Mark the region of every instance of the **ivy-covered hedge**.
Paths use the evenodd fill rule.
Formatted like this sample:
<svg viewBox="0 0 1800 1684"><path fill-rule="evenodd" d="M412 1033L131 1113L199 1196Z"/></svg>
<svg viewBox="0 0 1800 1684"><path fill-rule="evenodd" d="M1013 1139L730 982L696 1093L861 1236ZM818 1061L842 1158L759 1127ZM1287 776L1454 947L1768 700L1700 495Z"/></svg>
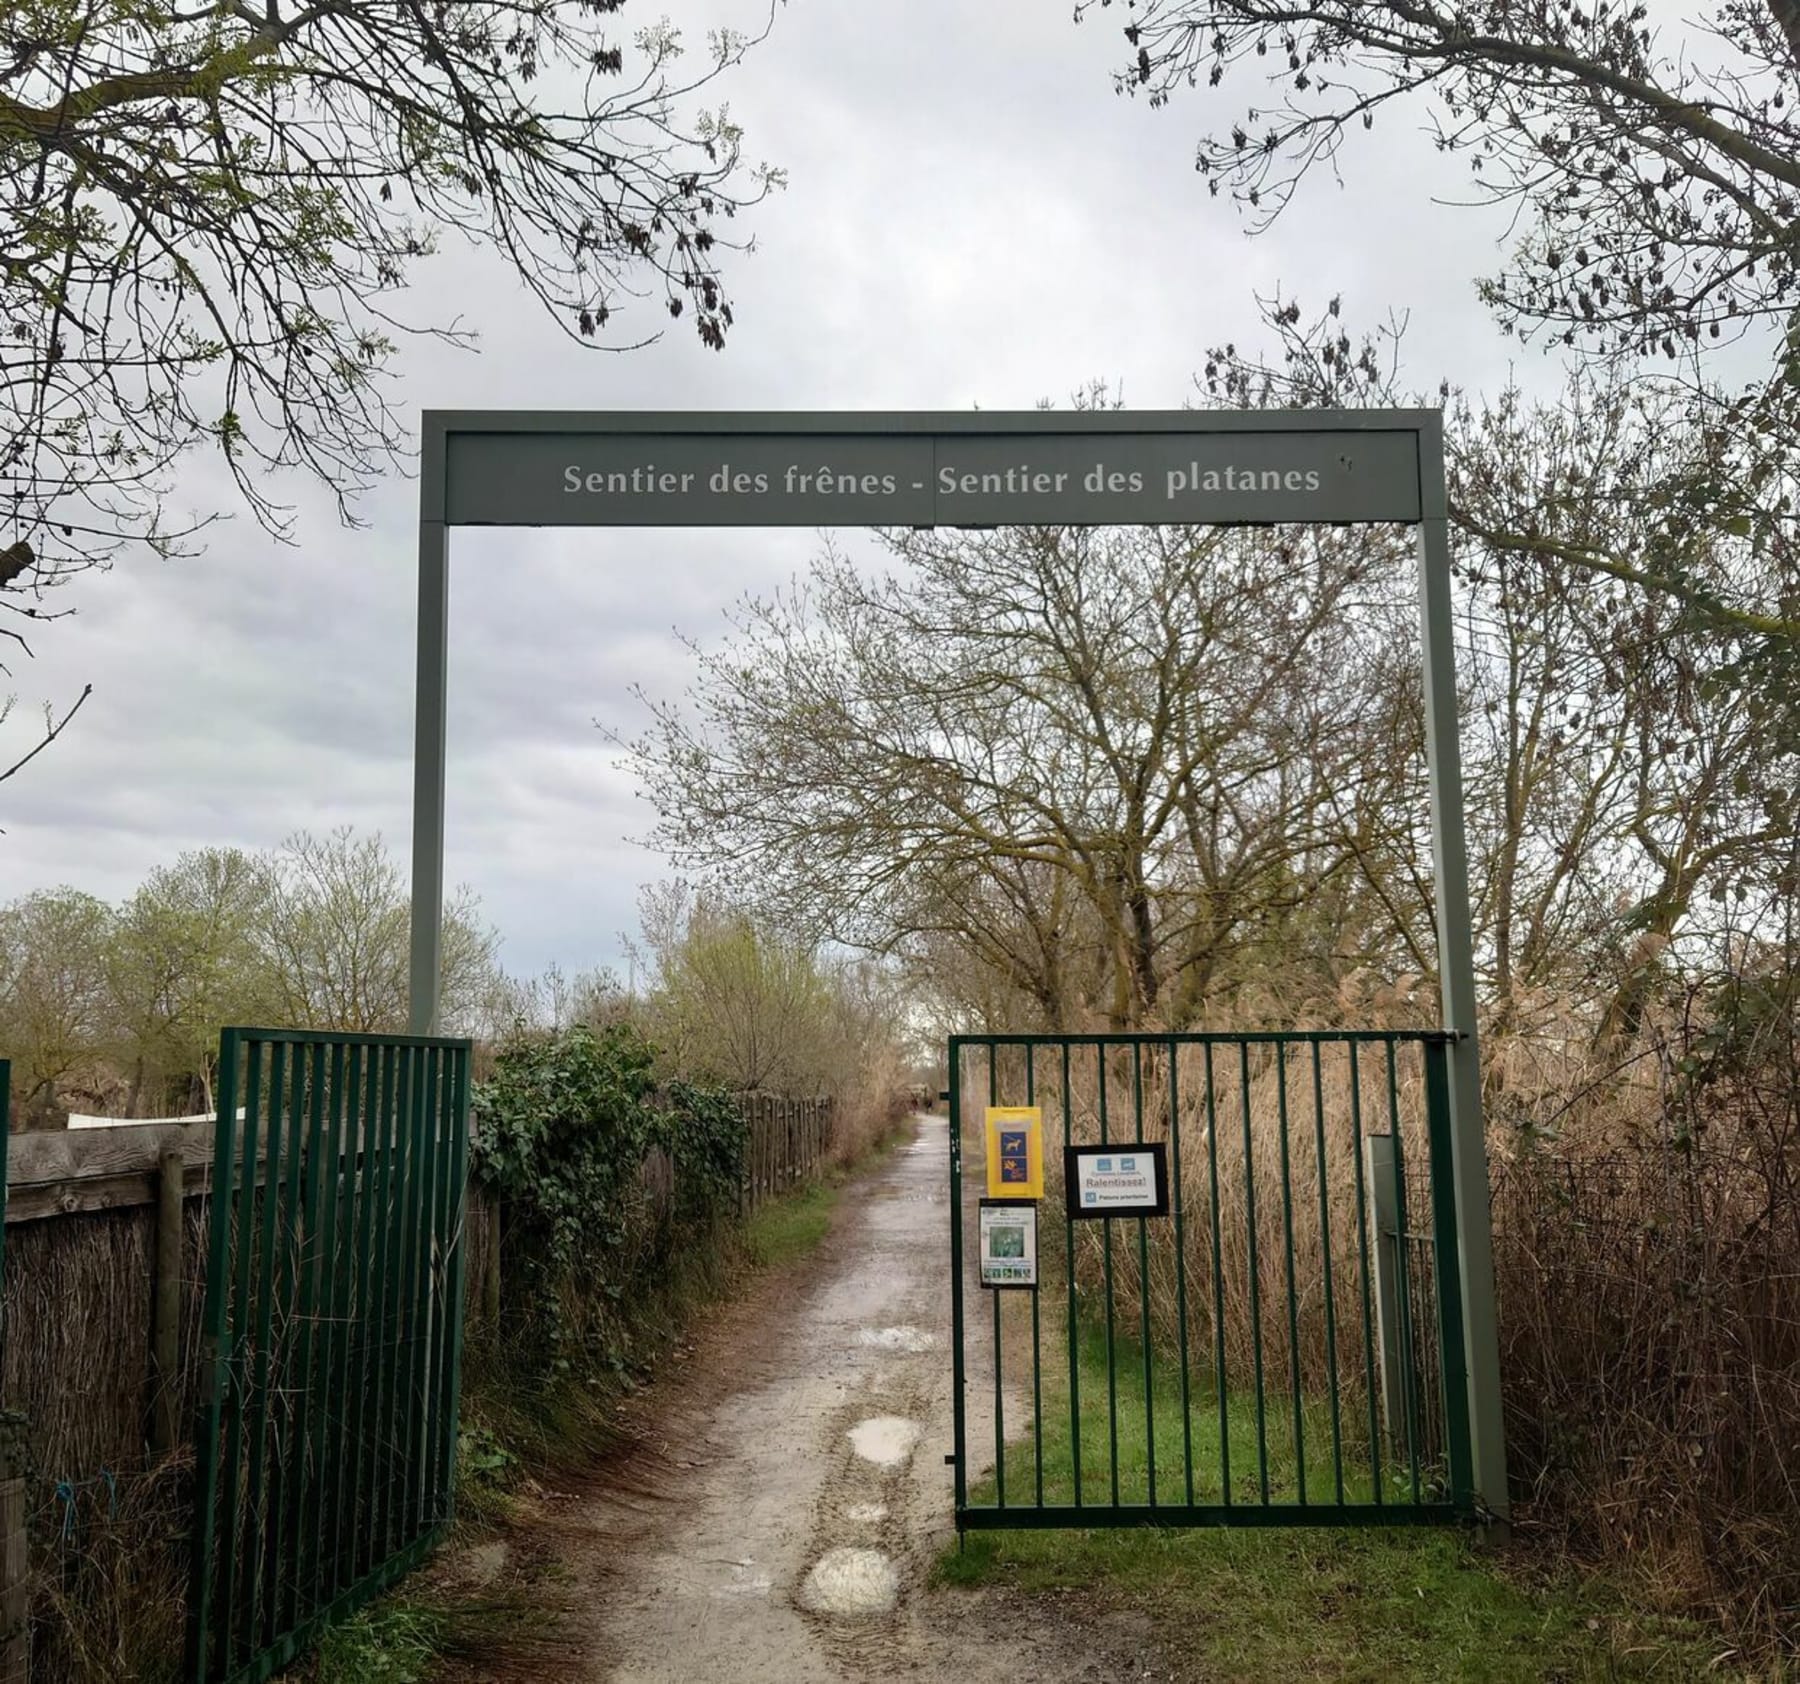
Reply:
<svg viewBox="0 0 1800 1684"><path fill-rule="evenodd" d="M746 1130L736 1099L726 1091L678 1081L659 1091L655 1076L656 1049L632 1024L620 1023L595 1030L581 1025L555 1034L522 1034L499 1053L492 1077L474 1090L476 1178L503 1202L502 1286L510 1345L537 1344L555 1368L566 1369L582 1354L605 1357L613 1348L620 1321L615 1308L645 1275L665 1263L671 1248L735 1212ZM660 1147L672 1165L673 1196L659 1201L645 1180L646 1160Z"/></svg>

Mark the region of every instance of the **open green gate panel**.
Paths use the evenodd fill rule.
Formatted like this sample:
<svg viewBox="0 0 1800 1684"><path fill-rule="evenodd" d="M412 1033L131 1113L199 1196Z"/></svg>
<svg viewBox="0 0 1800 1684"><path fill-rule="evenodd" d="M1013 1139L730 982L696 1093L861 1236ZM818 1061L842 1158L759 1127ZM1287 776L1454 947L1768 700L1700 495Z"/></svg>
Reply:
<svg viewBox="0 0 1800 1684"><path fill-rule="evenodd" d="M228 1030L223 1036L203 1330L202 1393L196 1432L196 1509L186 1677L194 1684L235 1684L269 1678L335 1622L418 1564L451 1519L462 1340L470 1059L468 1041L265 1030Z"/></svg>
<svg viewBox="0 0 1800 1684"><path fill-rule="evenodd" d="M956 1524L960 1530L1073 1526L1241 1526L1441 1523L1476 1518L1451 1147L1447 1032L1344 1031L1221 1034L965 1035L950 1040L950 1162ZM985 1254L966 1270L965 1151L1013 1230L1033 1166L1045 1165L1032 1243L1008 1238L1008 1255L1033 1255L1035 1282L1023 1291ZM990 1301L970 1314L970 1290Z"/></svg>

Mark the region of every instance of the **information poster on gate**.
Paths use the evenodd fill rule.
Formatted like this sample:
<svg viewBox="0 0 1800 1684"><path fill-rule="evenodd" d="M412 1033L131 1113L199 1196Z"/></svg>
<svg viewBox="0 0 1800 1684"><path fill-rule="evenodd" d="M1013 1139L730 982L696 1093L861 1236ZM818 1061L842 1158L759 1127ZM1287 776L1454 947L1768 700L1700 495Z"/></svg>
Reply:
<svg viewBox="0 0 1800 1684"><path fill-rule="evenodd" d="M979 1271L982 1288L1035 1288L1037 1284L1037 1203L1028 1199L981 1200L979 1206Z"/></svg>
<svg viewBox="0 0 1800 1684"><path fill-rule="evenodd" d="M1039 1199L1043 1197L1043 1173L1041 1107L989 1107L986 1112L987 1197Z"/></svg>
<svg viewBox="0 0 1800 1684"><path fill-rule="evenodd" d="M1151 1142L1102 1146L1071 1146L1065 1149L1065 1184L1068 1216L1073 1219L1166 1215L1170 1206L1165 1143Z"/></svg>

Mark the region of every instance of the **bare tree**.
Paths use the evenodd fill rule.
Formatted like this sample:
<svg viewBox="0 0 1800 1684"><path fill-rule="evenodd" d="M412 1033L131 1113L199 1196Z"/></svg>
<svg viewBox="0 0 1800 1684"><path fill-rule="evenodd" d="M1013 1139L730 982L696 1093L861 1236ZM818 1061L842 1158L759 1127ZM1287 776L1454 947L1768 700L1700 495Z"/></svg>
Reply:
<svg viewBox="0 0 1800 1684"><path fill-rule="evenodd" d="M663 816L658 838L688 866L722 875L737 893L836 939L886 952L933 940L959 943L1049 1021L1190 1022L1237 952L1314 898L1320 838L1307 810L1322 788L1295 767L1343 738L1361 704L1342 680L1355 666L1322 634L1354 588L1393 564L1385 534L1226 536L1188 529L1027 529L974 533L887 533L896 571L870 581L838 552L821 556L804 591L745 606L735 642L704 660L691 711L667 705L635 751L644 789Z"/></svg>
<svg viewBox="0 0 1800 1684"><path fill-rule="evenodd" d="M1445 388L1451 515L1458 534L1472 880L1496 1029L1513 1026L1528 999L1587 1003L1602 1039L1634 1031L1668 963L1693 957L1722 936L1721 902L1762 908L1781 893L1799 779L1792 543L1784 527L1722 510L1720 488L1755 480L1762 469L1755 442L1718 424L1716 411L1665 385L1646 384L1615 368L1578 371L1555 403L1530 403L1515 389L1481 402ZM1399 382L1397 349L1403 323L1357 338L1332 306L1309 323L1291 301L1266 306L1280 354L1271 365L1226 346L1212 352L1202 378L1210 394L1241 405L1419 403ZM1424 859L1417 843L1393 851L1392 862ZM1758 492L1772 496L1782 476L1768 475ZM1387 812L1416 810L1413 803L1383 801Z"/></svg>
<svg viewBox="0 0 1800 1684"><path fill-rule="evenodd" d="M669 317L687 317L707 344L721 346L733 315L716 264L731 217L774 179L743 168L738 127L697 99L751 44L741 35L717 33L695 54L667 22L621 33L622 0L487 0L466 4L208 0L190 7L27 2L0 8L0 497L0 604L29 619L46 617L45 591L133 545L179 550L213 515L168 516L162 496L183 453L207 446L264 525L285 533L279 473L292 468L329 486L342 508L409 445L384 374L401 336L416 332L466 342L479 323L409 316L398 297L419 261L451 242L492 249L575 342L620 349L652 339Z"/></svg>
<svg viewBox="0 0 1800 1684"><path fill-rule="evenodd" d="M1604 349L1665 354L1755 328L1785 334L1800 294L1793 235L1800 204L1800 166L1791 119L1800 84L1800 13L1789 0L1719 0L1695 26L1653 25L1646 5L1557 0L1502 0L1478 10L1421 0L1132 0L1120 6L1130 55L1118 82L1162 105L1187 88L1253 80L1239 117L1212 128L1198 146L1197 165L1213 192L1234 195L1260 229L1286 208L1301 178L1318 167L1334 173L1347 138L1373 126L1388 105L1415 95L1426 103L1440 148L1467 155L1476 199L1518 205L1531 219L1486 294L1506 325ZM1113 0L1081 0L1077 17L1105 11Z"/></svg>
<svg viewBox="0 0 1800 1684"><path fill-rule="evenodd" d="M397 1031L407 1022L410 902L403 874L378 833L360 838L346 826L321 837L301 832L265 861L270 885L259 945L272 976L275 1003L283 1021L293 1025L365 1032ZM446 1019L457 1023L480 1010L490 992L495 933L478 922L477 898L466 887L454 894L444 913L443 987Z"/></svg>

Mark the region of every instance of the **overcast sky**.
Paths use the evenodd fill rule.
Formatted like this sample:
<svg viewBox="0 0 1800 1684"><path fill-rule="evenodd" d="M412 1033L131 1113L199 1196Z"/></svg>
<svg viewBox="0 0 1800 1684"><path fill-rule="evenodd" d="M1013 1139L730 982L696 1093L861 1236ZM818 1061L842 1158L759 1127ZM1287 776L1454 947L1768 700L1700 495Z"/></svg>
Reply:
<svg viewBox="0 0 1800 1684"><path fill-rule="evenodd" d="M1474 297L1473 278L1494 268L1503 221L1433 202L1462 195L1463 178L1431 148L1417 107L1347 149L1342 187L1320 174L1273 231L1251 242L1191 168L1207 95L1156 112L1111 90L1122 46L1117 8L1073 26L1067 0L793 0L724 91L754 155L784 167L790 186L753 215L756 252L729 265L738 326L723 355L702 348L683 322L662 343L627 356L579 355L494 264L455 250L418 271L414 303L421 318L459 315L482 336L478 354L414 345L402 362L404 406L792 409L1023 408L1105 378L1136 407L1181 406L1209 345L1257 341L1254 294L1282 287L1314 306L1340 291L1353 323L1410 311L1406 368L1425 387L1443 377L1489 389L1538 360L1501 337ZM186 847L274 845L298 827L380 829L403 858L410 841L415 486L396 477L364 502L365 531L341 529L323 498L295 486L299 542L284 549L240 515L197 560L124 566L63 593L78 617L46 629L13 680L22 706L95 688L65 739L0 789L0 899L64 882L115 899ZM630 730L642 721L630 689L679 695L690 669L676 632L713 639L734 596L779 584L804 565L819 539L806 532L552 532L463 530L453 537L448 875L479 893L512 970L617 964L640 884L667 874L665 862L633 841L652 821L594 720ZM682 27L756 20L755 5L681 6ZM202 505L218 482L197 463L182 490ZM16 717L0 746L22 743Z"/></svg>

